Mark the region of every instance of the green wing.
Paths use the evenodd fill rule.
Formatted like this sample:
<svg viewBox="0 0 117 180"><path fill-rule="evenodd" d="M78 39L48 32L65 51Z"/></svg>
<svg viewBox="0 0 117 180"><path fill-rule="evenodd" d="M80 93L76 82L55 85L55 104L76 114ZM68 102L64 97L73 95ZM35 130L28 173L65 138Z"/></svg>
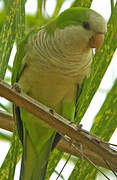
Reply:
<svg viewBox="0 0 117 180"><path fill-rule="evenodd" d="M23 70L25 65L23 65L22 61L25 55L25 46L27 43L28 39L30 35L37 32L38 31L40 30L38 29L34 30L33 30L24 37L24 38L19 44L17 48L17 50L13 65L12 79L11 80L12 86L16 81L17 83L19 79Z"/></svg>

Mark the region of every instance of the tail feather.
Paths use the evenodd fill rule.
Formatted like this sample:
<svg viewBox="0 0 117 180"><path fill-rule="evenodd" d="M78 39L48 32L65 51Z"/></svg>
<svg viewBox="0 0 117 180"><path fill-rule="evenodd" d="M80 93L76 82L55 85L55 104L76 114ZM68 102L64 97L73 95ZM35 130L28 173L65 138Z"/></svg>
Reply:
<svg viewBox="0 0 117 180"><path fill-rule="evenodd" d="M52 145L54 139L54 135L46 142L38 153L36 152L34 147L31 141L30 136L29 136L27 131L26 130L25 141L24 145L25 144L23 152L22 162L21 167L20 180L44 180L45 175L47 167L48 160L50 153ZM38 145L38 142L37 143Z"/></svg>

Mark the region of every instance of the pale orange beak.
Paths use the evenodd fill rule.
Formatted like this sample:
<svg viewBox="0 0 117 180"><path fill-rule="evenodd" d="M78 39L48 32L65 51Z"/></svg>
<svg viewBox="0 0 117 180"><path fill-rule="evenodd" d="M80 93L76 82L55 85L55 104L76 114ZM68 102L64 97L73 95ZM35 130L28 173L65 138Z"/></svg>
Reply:
<svg viewBox="0 0 117 180"><path fill-rule="evenodd" d="M93 35L94 36L90 39L89 44L90 48L96 48L96 51L100 49L103 43L104 39L104 34L97 34Z"/></svg>

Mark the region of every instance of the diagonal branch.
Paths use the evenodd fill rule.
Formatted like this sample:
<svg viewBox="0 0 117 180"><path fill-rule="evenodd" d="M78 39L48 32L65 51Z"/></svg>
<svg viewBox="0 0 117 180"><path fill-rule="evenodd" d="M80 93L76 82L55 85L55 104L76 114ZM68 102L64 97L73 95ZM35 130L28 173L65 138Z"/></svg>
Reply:
<svg viewBox="0 0 117 180"><path fill-rule="evenodd" d="M96 136L81 128L81 127L71 123L67 120L62 117L52 110L53 109L48 108L32 98L21 92L20 93L16 91L17 90L6 83L2 81L0 81L0 95L3 97L7 98L8 100L25 109L36 116L40 118L44 121L63 136L63 138L58 145L57 148L63 151L70 153L79 157L81 157L80 153L71 146L71 144L73 144L78 147L79 145L79 148L81 143L83 147L83 153L92 161L96 164L104 167L108 168L103 159L104 159L109 162L109 163L113 170L117 171L117 152L110 147L109 144L106 144L100 139ZM65 140L68 138L69 142Z"/></svg>
<svg viewBox="0 0 117 180"><path fill-rule="evenodd" d="M12 115L10 113L4 112L0 110L0 128L7 130L12 132L13 131L13 127L14 123Z"/></svg>
<svg viewBox="0 0 117 180"><path fill-rule="evenodd" d="M1 111L0 112L0 128L7 130L12 132L13 130L14 123L13 118L13 116L9 113ZM77 157L80 157L81 159L81 154L74 148L73 147L69 141L65 141L67 140L63 137L57 145L57 149L64 152L71 154ZM91 149L86 148L84 149L83 150L84 155L88 157L92 162L99 166L101 166L105 168L108 168L106 164L100 156L91 151L89 150ZM101 139L100 141L105 147L105 142L101 142ZM106 146L110 147L109 146L109 142L108 145L106 142ZM89 136L92 136L89 132L87 132L91 135ZM79 147L80 149L80 145L79 143ZM83 129L82 130L83 132Z"/></svg>

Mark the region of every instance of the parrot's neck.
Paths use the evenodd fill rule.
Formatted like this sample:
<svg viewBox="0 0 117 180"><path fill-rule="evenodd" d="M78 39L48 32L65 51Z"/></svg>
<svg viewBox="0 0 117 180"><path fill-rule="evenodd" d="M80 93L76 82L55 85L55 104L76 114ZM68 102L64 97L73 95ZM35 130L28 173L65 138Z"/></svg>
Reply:
<svg viewBox="0 0 117 180"><path fill-rule="evenodd" d="M29 51L28 50L29 54L28 54L34 61L34 56L37 64L40 68L45 69L49 71L54 71L55 73L59 73L59 75L63 78L71 79L79 82L83 80L85 76L88 76L90 70L92 51L87 46L87 40L83 39L82 33L79 37L78 30L78 29L75 30L77 31L72 30L78 27L73 26L68 28L62 29L56 29L55 34L51 35L44 29L42 29L37 33L33 35L29 38L29 43L27 44L31 44L31 48L30 46L28 47ZM76 32L76 33L73 34L73 32ZM34 62L29 62L32 63Z"/></svg>

